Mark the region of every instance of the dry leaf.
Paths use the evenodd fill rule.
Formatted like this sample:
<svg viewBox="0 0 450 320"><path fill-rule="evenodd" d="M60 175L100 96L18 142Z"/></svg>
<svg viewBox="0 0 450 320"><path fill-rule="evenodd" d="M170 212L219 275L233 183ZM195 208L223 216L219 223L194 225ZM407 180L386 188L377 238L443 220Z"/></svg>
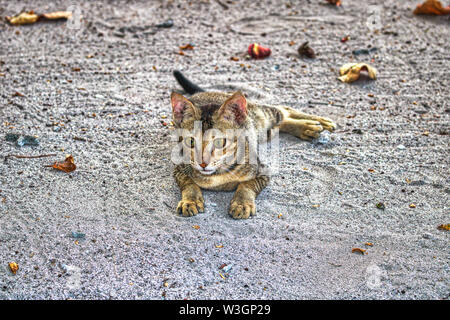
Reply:
<svg viewBox="0 0 450 320"><path fill-rule="evenodd" d="M56 12L46 13L39 16L49 20L65 19L69 19L72 15L72 13L67 11L58 11Z"/></svg>
<svg viewBox="0 0 450 320"><path fill-rule="evenodd" d="M28 11L30 12L23 12L15 16L11 17L6 17L6 19L10 24L14 25L18 25L31 24L36 22L39 18L39 16L32 11Z"/></svg>
<svg viewBox="0 0 450 320"><path fill-rule="evenodd" d="M312 59L317 57L316 56L314 50L308 45L308 41L306 41L298 48L298 52L300 56L305 56Z"/></svg>
<svg viewBox="0 0 450 320"><path fill-rule="evenodd" d="M374 244L370 242L366 242L365 245L370 246L372 247L373 245Z"/></svg>
<svg viewBox="0 0 450 320"><path fill-rule="evenodd" d="M239 61L239 58L234 56L230 58L230 60L235 61Z"/></svg>
<svg viewBox="0 0 450 320"><path fill-rule="evenodd" d="M194 46L193 46L190 44L185 44L187 45L179 46L180 50L194 50Z"/></svg>
<svg viewBox="0 0 450 320"><path fill-rule="evenodd" d="M52 165L45 166L47 167L51 167L55 169L63 171L67 173L69 173L75 170L76 169L76 165L74 164L74 160L72 155L68 155L65 160L64 162L56 162Z"/></svg>
<svg viewBox="0 0 450 320"><path fill-rule="evenodd" d="M363 254L361 255L367 254L365 249L357 248L352 248L352 253L358 253Z"/></svg>
<svg viewBox="0 0 450 320"><path fill-rule="evenodd" d="M252 58L257 59L262 59L267 57L270 56L271 52L271 50L272 49L261 46L257 43L252 43L254 44L249 45L248 49L248 53Z"/></svg>
<svg viewBox="0 0 450 320"><path fill-rule="evenodd" d="M17 274L15 273L19 270L19 266L18 264L14 262L10 262L9 265L9 267L12 273L15 274Z"/></svg>
<svg viewBox="0 0 450 320"><path fill-rule="evenodd" d="M19 25L32 24L40 20L51 20L64 19L68 19L72 16L71 12L64 11L60 11L56 12L46 13L39 15L35 14L33 10L28 12L23 12L15 16L11 17L6 17L6 19L10 24L15 25Z"/></svg>
<svg viewBox="0 0 450 320"><path fill-rule="evenodd" d="M416 205L412 203L412 204L409 205L410 208L416 208Z"/></svg>
<svg viewBox="0 0 450 320"><path fill-rule="evenodd" d="M338 79L342 81L342 82L349 83L356 81L360 76L360 72L363 71L367 71L370 78L374 80L377 78L377 73L376 69L365 63L347 63L349 64L344 64L340 69L339 71L341 76Z"/></svg>
<svg viewBox="0 0 450 320"><path fill-rule="evenodd" d="M423 4L419 4L413 12L414 14L418 15L422 14L429 15L445 15L450 14L450 6L444 7L442 5L440 1L436 0L426 0Z"/></svg>
<svg viewBox="0 0 450 320"><path fill-rule="evenodd" d="M200 228L200 226L198 225L193 225L192 227L197 230L201 229Z"/></svg>
<svg viewBox="0 0 450 320"><path fill-rule="evenodd" d="M450 231L450 224L441 224L443 225L439 225L437 228L440 230Z"/></svg>
<svg viewBox="0 0 450 320"><path fill-rule="evenodd" d="M333 4L337 6L341 6L341 0L327 0L328 3Z"/></svg>

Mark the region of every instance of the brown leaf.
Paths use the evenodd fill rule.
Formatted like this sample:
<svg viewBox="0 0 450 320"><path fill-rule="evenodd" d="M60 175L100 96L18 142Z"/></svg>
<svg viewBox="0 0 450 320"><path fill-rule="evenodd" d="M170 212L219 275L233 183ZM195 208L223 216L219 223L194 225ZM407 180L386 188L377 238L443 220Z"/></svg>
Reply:
<svg viewBox="0 0 450 320"><path fill-rule="evenodd" d="M341 0L327 0L328 3L333 4L337 6L341 6Z"/></svg>
<svg viewBox="0 0 450 320"><path fill-rule="evenodd" d="M76 170L76 165L74 164L74 160L72 155L68 155L65 160L64 162L56 162L52 165L48 165L47 167L51 167L55 169L69 173L75 170Z"/></svg>
<svg viewBox="0 0 450 320"><path fill-rule="evenodd" d="M450 14L450 6L444 7L442 5L440 1L436 0L426 0L423 4L419 4L413 12L414 14L419 15L423 14L426 15L445 15Z"/></svg>
<svg viewBox="0 0 450 320"><path fill-rule="evenodd" d="M194 50L194 46L188 43L188 44L181 46L179 46L180 50Z"/></svg>
<svg viewBox="0 0 450 320"><path fill-rule="evenodd" d="M366 250L365 249L357 248L352 248L352 253L359 253L363 255L367 254Z"/></svg>
<svg viewBox="0 0 450 320"><path fill-rule="evenodd" d="M450 224L441 224L443 225L439 225L437 228L440 230L450 231Z"/></svg>
<svg viewBox="0 0 450 320"><path fill-rule="evenodd" d="M316 56L314 50L308 45L308 41L306 42L305 42L298 48L298 52L300 56L305 56L312 59L317 57Z"/></svg>

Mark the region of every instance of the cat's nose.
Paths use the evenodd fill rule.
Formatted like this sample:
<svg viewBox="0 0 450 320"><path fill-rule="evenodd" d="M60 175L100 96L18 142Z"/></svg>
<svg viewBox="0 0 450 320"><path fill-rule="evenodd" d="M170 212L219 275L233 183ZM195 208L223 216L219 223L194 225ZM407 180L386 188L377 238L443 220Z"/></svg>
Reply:
<svg viewBox="0 0 450 320"><path fill-rule="evenodd" d="M203 162L203 163L200 164L200 167L204 168L208 165L207 164Z"/></svg>

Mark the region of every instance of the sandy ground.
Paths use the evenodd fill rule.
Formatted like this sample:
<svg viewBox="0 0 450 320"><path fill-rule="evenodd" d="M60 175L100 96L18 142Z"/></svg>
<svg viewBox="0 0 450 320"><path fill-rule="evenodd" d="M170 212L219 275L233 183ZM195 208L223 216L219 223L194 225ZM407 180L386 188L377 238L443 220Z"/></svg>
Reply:
<svg viewBox="0 0 450 320"><path fill-rule="evenodd" d="M45 23L16 27L0 21L0 157L0 299L449 299L449 233L436 227L449 222L449 29L449 17L417 17L411 13L418 1L345 1L340 9L315 1L258 1L222 2L228 9L213 0L185 2L85 2L69 9L83 14L83 21ZM205 192L206 212L190 219L177 216L174 211L180 195L172 176L170 128L161 123L170 121L169 93L180 89L171 75L176 68L207 89L242 90L255 100L286 105L334 119L340 128L311 144L286 135L281 137L280 170L257 200L257 217L237 222L226 213L232 192ZM379 70L379 79L345 84L336 79L339 65L355 61L369 62ZM0 1L1 17L29 9L41 12L67 9L71 2L21 1ZM252 41L272 48L272 57L258 61L246 61L241 55ZM4 139L7 133L38 135L39 147L18 147ZM61 160L71 153L79 168L69 175L43 166ZM294 56L298 45L305 40L319 54L315 61ZM3 158L7 154L36 155L56 153L53 157L37 159ZM379 49L369 55L353 56L352 51L370 46ZM157 30L152 26L170 19L175 22L171 28ZM196 48L180 56L178 46L192 43ZM17 262L20 268L15 275L9 271L8 262ZM85 239L73 239L72 232L84 233ZM367 250L365 256L351 251L355 247ZM223 264L233 265L228 272L218 269ZM345 44L339 40L347 35L351 38ZM382 201L385 210L375 207Z"/></svg>

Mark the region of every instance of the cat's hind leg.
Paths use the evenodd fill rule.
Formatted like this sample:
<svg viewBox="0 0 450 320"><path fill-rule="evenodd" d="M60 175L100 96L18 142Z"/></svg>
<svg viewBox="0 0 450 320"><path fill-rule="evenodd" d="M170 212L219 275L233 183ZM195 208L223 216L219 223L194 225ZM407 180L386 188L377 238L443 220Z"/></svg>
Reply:
<svg viewBox="0 0 450 320"><path fill-rule="evenodd" d="M320 134L324 129L320 122L315 120L297 119L288 118L284 118L280 125L280 131L288 133L297 137L304 140L311 140L320 136Z"/></svg>
<svg viewBox="0 0 450 320"><path fill-rule="evenodd" d="M308 120L315 121L319 122L323 129L323 130L327 130L331 132L335 130L336 126L336 125L331 119L314 115L307 114L286 106L282 106L278 108L280 108L283 114L285 120ZM306 125L311 125L307 121ZM312 130L308 128L304 130Z"/></svg>

